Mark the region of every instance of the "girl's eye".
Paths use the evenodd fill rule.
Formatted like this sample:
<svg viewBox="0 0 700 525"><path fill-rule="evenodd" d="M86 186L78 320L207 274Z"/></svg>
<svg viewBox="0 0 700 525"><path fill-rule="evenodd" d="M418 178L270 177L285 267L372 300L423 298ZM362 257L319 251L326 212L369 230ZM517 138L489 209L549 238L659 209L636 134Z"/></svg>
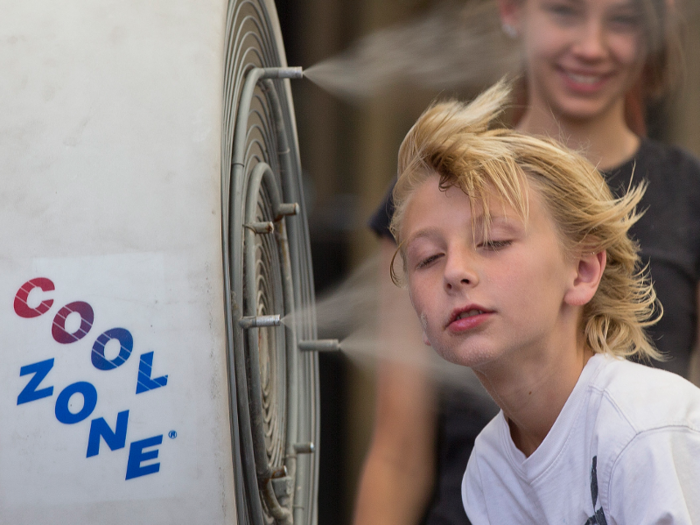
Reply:
<svg viewBox="0 0 700 525"><path fill-rule="evenodd" d="M637 29L639 22L639 17L633 13L628 15L617 15L610 18L610 23L613 28L626 29Z"/></svg>
<svg viewBox="0 0 700 525"><path fill-rule="evenodd" d="M552 4L548 6L548 10L555 15L562 17L571 17L577 14L576 10L572 6L565 4Z"/></svg>
<svg viewBox="0 0 700 525"><path fill-rule="evenodd" d="M477 245L477 247L486 249L487 250L496 251L511 245L513 241L509 240L487 240Z"/></svg>

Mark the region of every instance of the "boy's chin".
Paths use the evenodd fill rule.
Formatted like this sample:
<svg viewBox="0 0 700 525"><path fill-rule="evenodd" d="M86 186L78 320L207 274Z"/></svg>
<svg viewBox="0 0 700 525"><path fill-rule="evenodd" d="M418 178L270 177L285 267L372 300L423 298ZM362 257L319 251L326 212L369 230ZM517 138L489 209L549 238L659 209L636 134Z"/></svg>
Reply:
<svg viewBox="0 0 700 525"><path fill-rule="evenodd" d="M492 361L494 357L492 353L483 348L471 347L467 349L463 348L451 348L431 342L431 345L438 355L443 359L454 364L471 368L478 368L487 364Z"/></svg>

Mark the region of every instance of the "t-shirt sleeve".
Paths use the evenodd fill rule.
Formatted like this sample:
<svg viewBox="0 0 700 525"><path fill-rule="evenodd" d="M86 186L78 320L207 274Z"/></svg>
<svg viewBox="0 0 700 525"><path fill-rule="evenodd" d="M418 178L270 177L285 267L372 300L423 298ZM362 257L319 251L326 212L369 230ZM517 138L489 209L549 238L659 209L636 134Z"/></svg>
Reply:
<svg viewBox="0 0 700 525"><path fill-rule="evenodd" d="M680 426L648 431L639 435L626 447L613 466L609 488L600 487L607 496L608 502L601 501L608 510L607 523L611 525L638 524L690 525L700 523L700 429Z"/></svg>
<svg viewBox="0 0 700 525"><path fill-rule="evenodd" d="M386 237L393 240L393 237L389 229L390 223L394 213L393 190L397 179L393 179L388 188L383 198L381 203L375 211L368 223L369 227L380 237Z"/></svg>

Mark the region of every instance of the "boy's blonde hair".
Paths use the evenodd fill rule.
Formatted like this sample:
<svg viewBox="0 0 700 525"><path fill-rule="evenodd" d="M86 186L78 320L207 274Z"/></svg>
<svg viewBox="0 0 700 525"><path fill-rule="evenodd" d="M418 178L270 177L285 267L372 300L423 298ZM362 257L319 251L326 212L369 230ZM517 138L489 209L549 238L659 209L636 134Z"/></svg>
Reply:
<svg viewBox="0 0 700 525"><path fill-rule="evenodd" d="M528 187L538 191L556 225L562 246L566 254L607 252L607 262L598 290L592 300L584 306L582 324L590 348L595 352L625 356L638 355L661 360L661 355L653 346L643 328L656 322L661 314L653 287L639 266L638 245L628 237L629 228L640 218L635 209L646 188L642 183L619 199L614 198L601 174L583 157L552 140L539 138L501 127L491 127L504 108L510 93L510 86L502 80L469 104L454 101L437 103L424 112L404 139L399 152L398 179L393 194L395 206L391 229L403 258L401 227L406 208L415 189L432 176L439 176L441 188L458 187L469 197L472 208L484 210L483 228L489 229L490 220L489 197L494 196L513 209L524 222L528 216ZM392 271L392 277L397 283L397 276Z"/></svg>

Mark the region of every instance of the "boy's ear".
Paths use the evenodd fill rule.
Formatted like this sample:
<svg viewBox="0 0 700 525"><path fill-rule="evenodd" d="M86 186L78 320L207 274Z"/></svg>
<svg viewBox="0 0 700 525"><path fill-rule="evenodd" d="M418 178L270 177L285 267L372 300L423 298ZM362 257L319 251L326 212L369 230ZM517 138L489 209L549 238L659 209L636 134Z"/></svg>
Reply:
<svg viewBox="0 0 700 525"><path fill-rule="evenodd" d="M582 306L588 303L592 299L598 288L606 265L607 256L605 250L595 253L584 253L579 256L578 261L577 269L573 283L565 295L564 299L565 303L574 306Z"/></svg>

